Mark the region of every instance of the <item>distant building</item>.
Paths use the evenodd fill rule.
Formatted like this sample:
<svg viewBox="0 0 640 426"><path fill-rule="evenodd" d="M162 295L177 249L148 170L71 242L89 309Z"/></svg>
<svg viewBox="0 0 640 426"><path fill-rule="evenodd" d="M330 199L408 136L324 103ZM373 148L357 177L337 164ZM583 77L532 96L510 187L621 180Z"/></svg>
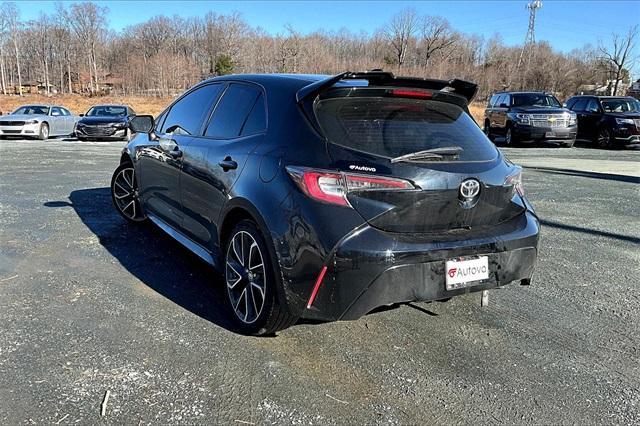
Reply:
<svg viewBox="0 0 640 426"><path fill-rule="evenodd" d="M576 92L577 95L589 95L606 96L613 95L613 89L615 85L615 80L608 80L603 84L601 83L587 84L579 86ZM618 94L620 95L624 94L628 86L624 82L620 81L618 85Z"/></svg>
<svg viewBox="0 0 640 426"><path fill-rule="evenodd" d="M632 96L636 98L636 99L640 99L640 79L638 79L638 80L632 83L627 91L627 96Z"/></svg>

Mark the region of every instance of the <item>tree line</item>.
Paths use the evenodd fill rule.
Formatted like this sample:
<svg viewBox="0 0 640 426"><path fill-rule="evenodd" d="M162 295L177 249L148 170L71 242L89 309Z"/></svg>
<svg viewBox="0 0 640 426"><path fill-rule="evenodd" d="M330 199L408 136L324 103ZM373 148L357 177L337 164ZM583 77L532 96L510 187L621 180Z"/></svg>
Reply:
<svg viewBox="0 0 640 426"><path fill-rule="evenodd" d="M461 78L479 83L481 100L496 90L510 89L544 90L563 96L574 94L585 84L610 82L612 91L617 90L620 82L628 82L637 30L633 28L625 35L614 35L614 49L586 46L568 53L556 52L547 41L527 46L507 46L498 35L487 39L477 35L460 33L443 17L421 15L409 8L391 16L385 25L370 32L353 33L347 29L332 32L320 30L303 34L287 24L279 34L271 34L260 28L249 25L240 14L218 14L212 11L201 17L157 16L117 32L110 29L107 17L108 9L91 2L57 4L54 14L41 13L36 20L22 21L15 3L5 2L0 8L0 88L3 93L21 92L26 82L36 82L44 92L99 94L106 90L115 90L125 94L174 95L206 77L231 73L269 73L273 72L334 74L347 70L364 70L380 68L404 75L434 78Z"/></svg>

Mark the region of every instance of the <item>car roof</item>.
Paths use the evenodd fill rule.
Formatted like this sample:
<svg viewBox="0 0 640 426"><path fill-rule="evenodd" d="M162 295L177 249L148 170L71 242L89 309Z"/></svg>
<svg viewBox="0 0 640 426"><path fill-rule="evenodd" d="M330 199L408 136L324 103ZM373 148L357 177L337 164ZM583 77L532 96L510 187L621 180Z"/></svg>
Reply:
<svg viewBox="0 0 640 426"><path fill-rule="evenodd" d="M118 107L131 108L127 105L117 104L98 104L91 106L91 108L98 107Z"/></svg>
<svg viewBox="0 0 640 426"><path fill-rule="evenodd" d="M542 91L502 91L494 93L495 95L502 94L540 94L551 95L553 94Z"/></svg>
<svg viewBox="0 0 640 426"><path fill-rule="evenodd" d="M267 86L287 86L294 90L297 90L312 83L334 77L333 75L323 74L300 74L278 73L268 73L266 74L234 74L215 77L203 81L197 85L218 81L239 81L250 82L260 84ZM335 83L333 87L340 87L367 86L368 82L365 80L354 79L346 81L342 80Z"/></svg>

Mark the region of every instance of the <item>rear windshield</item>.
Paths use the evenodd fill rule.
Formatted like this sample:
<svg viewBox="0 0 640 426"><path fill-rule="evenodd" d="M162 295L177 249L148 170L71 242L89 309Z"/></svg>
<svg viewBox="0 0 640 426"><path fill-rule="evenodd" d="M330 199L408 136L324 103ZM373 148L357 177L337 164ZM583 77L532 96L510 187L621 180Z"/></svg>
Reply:
<svg viewBox="0 0 640 426"><path fill-rule="evenodd" d="M321 129L330 142L363 152L392 158L424 150L457 146L463 149L456 161L486 161L494 159L497 155L497 149L487 138L470 116L458 106L443 102L396 98L368 97L352 98L328 98L317 103L315 110Z"/></svg>

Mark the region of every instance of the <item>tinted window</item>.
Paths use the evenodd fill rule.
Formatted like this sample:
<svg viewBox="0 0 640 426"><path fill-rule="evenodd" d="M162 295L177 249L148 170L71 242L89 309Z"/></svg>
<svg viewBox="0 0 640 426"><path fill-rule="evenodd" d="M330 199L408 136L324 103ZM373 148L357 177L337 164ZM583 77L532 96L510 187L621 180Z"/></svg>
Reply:
<svg viewBox="0 0 640 426"><path fill-rule="evenodd" d="M488 103L488 107L492 107L496 106L496 102L499 96L497 95L492 95Z"/></svg>
<svg viewBox="0 0 640 426"><path fill-rule="evenodd" d="M132 116L136 115L135 111L133 109L129 108L128 111L129 111L129 115L133 115Z"/></svg>
<svg viewBox="0 0 640 426"><path fill-rule="evenodd" d="M70 116L71 114L69 110L68 112L68 110L64 108L60 108L62 112L62 115L66 116Z"/></svg>
<svg viewBox="0 0 640 426"><path fill-rule="evenodd" d="M97 106L93 107L87 112L86 116L101 116L114 117L125 116L127 111L126 107L118 106L113 106L106 105L102 106Z"/></svg>
<svg viewBox="0 0 640 426"><path fill-rule="evenodd" d="M51 111L51 115L54 116L62 116L64 115L62 111L61 112L61 108L57 107L52 107Z"/></svg>
<svg viewBox="0 0 640 426"><path fill-rule="evenodd" d="M215 109L205 133L205 136L219 138L231 138L239 136L242 128L258 97L261 93L258 89L247 85L239 84L232 84L225 92Z"/></svg>
<svg viewBox="0 0 640 426"><path fill-rule="evenodd" d="M334 98L326 99L318 103L315 109L318 120L325 136L333 143L364 152L391 158L428 149L457 146L463 149L458 161L485 161L495 158L497 154L496 149L483 133L471 117L456 105L437 101L421 101L409 99L370 97L358 98Z"/></svg>
<svg viewBox="0 0 640 426"><path fill-rule="evenodd" d="M242 128L241 132L241 136L249 135L253 134L258 133L266 129L266 115L264 99L261 93L257 99L247 119Z"/></svg>
<svg viewBox="0 0 640 426"><path fill-rule="evenodd" d="M603 99L602 102L603 107L606 112L636 112L640 111L640 103L634 99L628 98L611 98L607 99Z"/></svg>
<svg viewBox="0 0 640 426"><path fill-rule="evenodd" d="M587 98L580 98L573 106L572 110L577 111L585 111L587 102Z"/></svg>
<svg viewBox="0 0 640 426"><path fill-rule="evenodd" d="M599 108L597 100L592 98L593 99L589 99L589 100L586 107L586 111L589 112L595 113L599 112Z"/></svg>
<svg viewBox="0 0 640 426"><path fill-rule="evenodd" d="M513 94L513 106L528 106L551 107L561 107L561 105L557 99L551 95L540 93L527 93L523 94Z"/></svg>
<svg viewBox="0 0 640 426"><path fill-rule="evenodd" d="M211 84L199 88L191 92L176 102L171 108L167 114L161 129L161 133L177 133L193 135L199 135L203 124L213 104L218 97L224 86L221 84Z"/></svg>

